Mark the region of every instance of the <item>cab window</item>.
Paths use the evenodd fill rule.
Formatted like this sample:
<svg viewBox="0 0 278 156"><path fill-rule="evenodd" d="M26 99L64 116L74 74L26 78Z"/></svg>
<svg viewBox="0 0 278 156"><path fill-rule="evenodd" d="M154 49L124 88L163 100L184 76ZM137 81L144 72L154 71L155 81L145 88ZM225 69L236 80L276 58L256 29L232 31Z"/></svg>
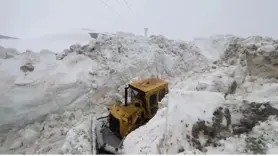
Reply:
<svg viewBox="0 0 278 156"><path fill-rule="evenodd" d="M154 94L150 96L150 106L155 106L157 102L157 96L158 95Z"/></svg>
<svg viewBox="0 0 278 156"><path fill-rule="evenodd" d="M161 90L159 94L159 101L161 101L164 97L166 92L165 88Z"/></svg>
<svg viewBox="0 0 278 156"><path fill-rule="evenodd" d="M134 100L135 98L138 94L138 92L136 90L130 89L131 100Z"/></svg>

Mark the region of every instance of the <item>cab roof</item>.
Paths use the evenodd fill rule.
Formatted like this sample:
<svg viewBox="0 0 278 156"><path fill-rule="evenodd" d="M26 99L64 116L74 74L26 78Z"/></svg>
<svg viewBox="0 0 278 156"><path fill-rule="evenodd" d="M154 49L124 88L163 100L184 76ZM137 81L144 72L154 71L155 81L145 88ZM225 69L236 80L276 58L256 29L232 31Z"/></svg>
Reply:
<svg viewBox="0 0 278 156"><path fill-rule="evenodd" d="M135 81L130 84L131 86L140 90L144 92L148 92L154 89L163 85L165 85L169 83L161 79L157 78L147 78L149 79L139 80Z"/></svg>

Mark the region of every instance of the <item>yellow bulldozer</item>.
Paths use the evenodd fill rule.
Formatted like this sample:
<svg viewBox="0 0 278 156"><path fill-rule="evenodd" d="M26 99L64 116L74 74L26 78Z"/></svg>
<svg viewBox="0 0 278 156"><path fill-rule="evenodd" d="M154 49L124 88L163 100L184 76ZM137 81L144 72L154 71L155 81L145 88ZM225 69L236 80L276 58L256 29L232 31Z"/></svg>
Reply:
<svg viewBox="0 0 278 156"><path fill-rule="evenodd" d="M120 153L122 148L122 144L126 136L135 129L149 121L156 113L159 107L158 104L162 99L168 92L168 82L158 78L150 78L142 80L138 80L129 84L125 89L125 98L124 103L120 102L117 103L108 108L109 112L109 115L102 117L98 118L92 122L92 131L93 135L92 144L93 154L116 153Z"/></svg>

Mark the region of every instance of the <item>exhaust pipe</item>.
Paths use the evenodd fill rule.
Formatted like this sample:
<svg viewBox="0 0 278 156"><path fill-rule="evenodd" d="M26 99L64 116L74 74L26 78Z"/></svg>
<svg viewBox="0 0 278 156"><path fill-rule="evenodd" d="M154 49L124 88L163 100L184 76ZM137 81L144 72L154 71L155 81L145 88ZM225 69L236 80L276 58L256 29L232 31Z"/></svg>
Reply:
<svg viewBox="0 0 278 156"><path fill-rule="evenodd" d="M127 106L127 102L128 92L128 87L125 87L125 106Z"/></svg>

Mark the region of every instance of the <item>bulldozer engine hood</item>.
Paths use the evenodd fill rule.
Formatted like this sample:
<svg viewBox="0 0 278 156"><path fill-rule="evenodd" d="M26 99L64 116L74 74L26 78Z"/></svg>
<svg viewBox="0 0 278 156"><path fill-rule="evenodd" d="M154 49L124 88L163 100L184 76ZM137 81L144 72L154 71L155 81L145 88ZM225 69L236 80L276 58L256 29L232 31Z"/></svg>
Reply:
<svg viewBox="0 0 278 156"><path fill-rule="evenodd" d="M127 122L129 118L139 110L140 109L132 104L127 104L127 106L121 105L115 105L110 108L110 111L113 116L119 119L124 120Z"/></svg>

